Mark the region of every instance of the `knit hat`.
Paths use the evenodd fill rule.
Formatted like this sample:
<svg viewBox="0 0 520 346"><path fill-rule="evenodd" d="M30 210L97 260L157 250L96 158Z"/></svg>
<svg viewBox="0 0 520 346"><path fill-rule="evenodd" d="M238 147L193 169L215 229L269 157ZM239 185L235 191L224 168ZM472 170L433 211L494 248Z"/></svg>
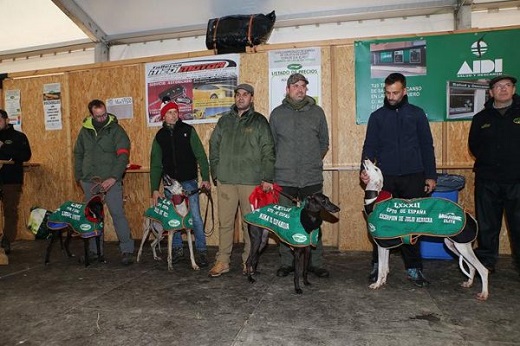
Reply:
<svg viewBox="0 0 520 346"><path fill-rule="evenodd" d="M165 116L166 112L172 109L176 109L178 113L179 109L178 105L174 102L169 102L162 106L160 113L161 115L161 120L163 120Z"/></svg>

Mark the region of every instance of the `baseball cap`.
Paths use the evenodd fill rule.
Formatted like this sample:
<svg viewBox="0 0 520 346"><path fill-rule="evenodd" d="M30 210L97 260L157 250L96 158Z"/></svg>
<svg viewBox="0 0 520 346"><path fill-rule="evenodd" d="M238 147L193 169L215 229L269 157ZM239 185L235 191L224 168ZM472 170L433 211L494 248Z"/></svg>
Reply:
<svg viewBox="0 0 520 346"><path fill-rule="evenodd" d="M236 92L240 89L244 90L251 94L252 95L254 95L254 87L249 84L248 84L242 83L244 84L240 84L233 90Z"/></svg>
<svg viewBox="0 0 520 346"><path fill-rule="evenodd" d="M516 78L508 75L500 75L502 76L498 76L490 80L489 84L489 88L492 89L495 84L500 81L505 79L509 79L513 84L514 85L516 84L517 80Z"/></svg>
<svg viewBox="0 0 520 346"><path fill-rule="evenodd" d="M291 75L290 76L287 81L287 86L289 86L292 84L294 84L300 81L304 81L307 84L309 84L309 82L304 75L303 75L299 73L295 73Z"/></svg>

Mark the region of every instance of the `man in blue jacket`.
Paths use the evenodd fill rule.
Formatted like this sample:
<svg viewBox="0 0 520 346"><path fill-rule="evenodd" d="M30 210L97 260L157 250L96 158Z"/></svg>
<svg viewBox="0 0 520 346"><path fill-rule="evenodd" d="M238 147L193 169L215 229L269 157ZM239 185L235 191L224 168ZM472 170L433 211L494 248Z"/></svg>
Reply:
<svg viewBox="0 0 520 346"><path fill-rule="evenodd" d="M427 117L422 109L409 103L406 91L406 77L400 73L392 73L385 80L385 93L384 106L378 109L370 115L361 159L369 159L377 164L383 173L384 181L383 190L390 192L394 197L407 199L424 197L435 189L437 176L433 142L432 136ZM420 253L419 242L414 245L404 245L400 247L409 279L420 288L429 284L422 274L422 261ZM377 281L377 247L374 246L372 259L373 267L368 280L372 282ZM360 178L366 185L369 181L368 175L363 169L360 174Z"/></svg>

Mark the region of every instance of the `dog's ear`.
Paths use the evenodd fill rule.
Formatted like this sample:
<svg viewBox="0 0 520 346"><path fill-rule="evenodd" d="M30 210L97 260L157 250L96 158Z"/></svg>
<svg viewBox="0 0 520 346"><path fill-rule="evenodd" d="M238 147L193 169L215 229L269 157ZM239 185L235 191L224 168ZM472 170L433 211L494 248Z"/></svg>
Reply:
<svg viewBox="0 0 520 346"><path fill-rule="evenodd" d="M312 197L322 208L328 212L333 213L339 212L340 208L331 202L329 198L325 195L319 192L314 194L313 193Z"/></svg>

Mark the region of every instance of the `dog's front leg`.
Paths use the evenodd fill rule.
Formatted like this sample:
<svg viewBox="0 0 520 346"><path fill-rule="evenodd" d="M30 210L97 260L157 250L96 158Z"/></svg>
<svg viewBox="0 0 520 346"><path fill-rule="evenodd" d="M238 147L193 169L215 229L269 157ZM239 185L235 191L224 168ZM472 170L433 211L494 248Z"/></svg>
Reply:
<svg viewBox="0 0 520 346"><path fill-rule="evenodd" d="M305 286L308 286L312 284L308 281L308 268L310 260L310 253L311 249L310 246L307 246L303 248L303 267L302 265L303 271L303 282Z"/></svg>
<svg viewBox="0 0 520 346"><path fill-rule="evenodd" d="M387 276L389 272L389 249L384 248L378 245L378 276L377 281L369 286L372 289L378 289L386 283Z"/></svg>
<svg viewBox="0 0 520 346"><path fill-rule="evenodd" d="M143 234L140 246L138 252L136 262L139 263L140 263L140 261L144 244L145 244L148 239L150 232L151 221L149 218L145 218L144 222L143 223Z"/></svg>
<svg viewBox="0 0 520 346"><path fill-rule="evenodd" d="M46 266L49 263L50 259L50 255L53 243L56 237L59 236L60 236L61 239L61 230L52 230L51 236L46 251L45 260L44 262Z"/></svg>
<svg viewBox="0 0 520 346"><path fill-rule="evenodd" d="M168 231L168 255L167 259L168 265L168 270L171 271L173 270L173 264L172 262L173 258L172 254L173 246L173 236L175 231Z"/></svg>
<svg viewBox="0 0 520 346"><path fill-rule="evenodd" d="M300 274L302 267L304 264L303 262L304 256L302 256L302 248L300 247L296 247L293 249L294 253L294 261L295 265L294 272L294 285L296 294L302 294L303 292L300 287L299 282L300 278Z"/></svg>
<svg viewBox="0 0 520 346"><path fill-rule="evenodd" d="M263 231L260 227L248 224L248 231L251 243L249 255L246 261L246 268L248 280L250 283L254 283L256 281L253 277L256 271L257 264L258 264L260 248L262 243L262 235Z"/></svg>
<svg viewBox="0 0 520 346"><path fill-rule="evenodd" d="M190 254L191 265L192 265L193 270L198 270L200 269L198 265L196 264L194 254L193 246L192 242L191 231L190 229L186 229L188 245Z"/></svg>
<svg viewBox="0 0 520 346"><path fill-rule="evenodd" d="M89 256L89 238L85 238L83 239L84 243L84 257L85 267L87 267L90 265ZM68 236L67 237L68 239Z"/></svg>
<svg viewBox="0 0 520 346"><path fill-rule="evenodd" d="M66 231L66 236L65 241L66 242L62 243L62 238L61 234L62 232L60 229L60 241L62 248L63 249L64 249L67 255L67 257L74 257L70 250L70 244L72 237L72 232L73 232L70 226L65 229Z"/></svg>

